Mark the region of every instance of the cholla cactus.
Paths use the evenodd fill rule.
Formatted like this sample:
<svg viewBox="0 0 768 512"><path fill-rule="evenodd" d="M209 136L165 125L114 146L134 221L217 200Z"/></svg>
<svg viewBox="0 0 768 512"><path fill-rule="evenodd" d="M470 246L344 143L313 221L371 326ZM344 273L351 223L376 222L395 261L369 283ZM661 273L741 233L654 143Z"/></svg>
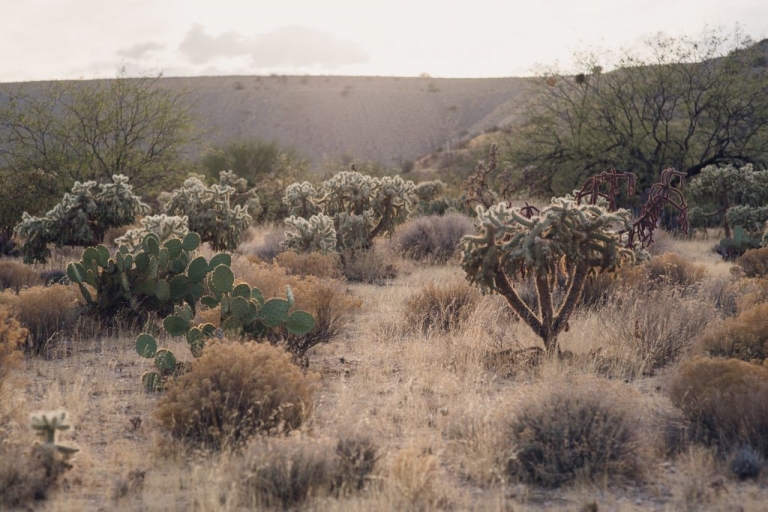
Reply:
<svg viewBox="0 0 768 512"><path fill-rule="evenodd" d="M724 221L723 225L726 238L731 238L731 223L728 216L729 210L737 205L753 207L761 206L768 198L768 170L757 171L749 164L738 168L732 165L718 167L713 165L705 167L691 182L689 190L697 200L707 203L715 203L719 206L716 211L704 213L704 216L724 215ZM745 214L743 209L739 215Z"/></svg>
<svg viewBox="0 0 768 512"><path fill-rule="evenodd" d="M232 170L220 172L219 183L220 186L229 186L235 189L235 192L231 198L231 204L234 206L245 206L249 214L254 217L259 215L262 208L258 197L256 188L249 188L247 180L237 176Z"/></svg>
<svg viewBox="0 0 768 512"><path fill-rule="evenodd" d="M204 242L210 242L215 250L232 250L238 245L240 236L250 225L252 218L249 212L258 202L254 190L241 192L233 186L226 184L232 181L232 177L224 171L221 176L222 183L208 187L198 178L188 178L181 188L174 190L164 208L166 214L187 217L189 230L197 232ZM240 200L240 205L234 202Z"/></svg>
<svg viewBox="0 0 768 512"><path fill-rule="evenodd" d="M122 237L115 239L115 244L128 246L131 252L135 252L141 248L142 241L148 233L154 233L158 238L161 244L172 238L183 239L189 231L188 224L188 218L185 216L170 216L163 214L158 215L148 216L140 220L141 227L127 231Z"/></svg>
<svg viewBox="0 0 768 512"><path fill-rule="evenodd" d="M285 224L290 228L286 231L286 240L281 244L284 248L300 252L312 252L317 251L323 253L335 252L337 236L332 218L322 214L312 215L308 220L300 217L292 216L285 220Z"/></svg>
<svg viewBox="0 0 768 512"><path fill-rule="evenodd" d="M361 174L353 170L340 172L322 184L317 192L308 182L294 184L289 186L283 199L290 207L294 215L307 214L316 210L328 217L332 218L336 235L336 249L340 251L352 251L369 247L374 238L382 234L392 234L396 226L406 220L415 201L414 184L410 181L404 181L400 176L377 178Z"/></svg>
<svg viewBox="0 0 768 512"><path fill-rule="evenodd" d="M319 212L319 208L313 202L317 195L316 189L309 182L305 181L304 182L291 184L287 187L282 200L289 208L290 215L308 219Z"/></svg>
<svg viewBox="0 0 768 512"><path fill-rule="evenodd" d="M569 319L580 299L585 281L590 273L615 269L625 261L635 259L635 252L626 247L618 232L628 232L632 225L630 213L624 209L611 213L598 206L577 204L569 198L555 198L550 205L529 219L519 209L508 207L503 203L486 210L478 206L478 234L464 237L462 243L463 255L461 265L471 283L475 284L485 293L500 293L512 309L543 341L548 352L560 352L556 337L567 325ZM528 274L534 276L538 298L538 308L532 308L523 301L514 286L515 279ZM558 272L563 273L567 281L565 298L559 308L555 309L552 296Z"/></svg>
<svg viewBox="0 0 768 512"><path fill-rule="evenodd" d="M98 244L108 229L133 223L138 215L149 213L150 208L132 193L132 186L128 184L128 178L122 175L113 175L111 183L97 184L94 180L83 183L76 182L70 193L65 194L61 202L42 217L34 217L25 212L21 223L15 227L16 234L26 240L21 250L26 263L45 262L50 255L48 245L52 243L59 247L66 246L88 246Z"/></svg>
<svg viewBox="0 0 768 512"><path fill-rule="evenodd" d="M69 447L56 444L56 432L67 430L71 427L66 422L66 413L62 411L47 412L39 413L31 417L31 427L44 441L44 447L54 450L65 455L69 455L78 451L76 448Z"/></svg>

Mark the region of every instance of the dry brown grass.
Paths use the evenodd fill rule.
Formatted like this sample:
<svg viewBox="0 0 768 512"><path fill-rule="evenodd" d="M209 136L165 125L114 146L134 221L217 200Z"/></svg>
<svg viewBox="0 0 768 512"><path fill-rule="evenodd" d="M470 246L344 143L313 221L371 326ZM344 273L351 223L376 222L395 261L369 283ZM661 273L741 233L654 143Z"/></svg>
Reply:
<svg viewBox="0 0 768 512"><path fill-rule="evenodd" d="M33 268L18 261L4 259L0 259L0 290L5 289L10 289L17 293L23 288L31 287L43 284L40 275Z"/></svg>
<svg viewBox="0 0 768 512"><path fill-rule="evenodd" d="M21 348L28 335L28 331L22 327L16 319L10 316L8 308L4 307L0 307L0 390L2 389L4 380L10 369L17 365L21 357Z"/></svg>
<svg viewBox="0 0 768 512"><path fill-rule="evenodd" d="M480 297L479 292L465 281L457 281L450 283L441 284L435 283L429 283L405 299L403 306L403 317L406 327L428 335L432 330L443 331L452 331L460 328L475 310Z"/></svg>
<svg viewBox="0 0 768 512"><path fill-rule="evenodd" d="M736 259L735 263L743 272L746 277L766 277L768 274L768 248L748 250L741 256Z"/></svg>
<svg viewBox="0 0 768 512"><path fill-rule="evenodd" d="M768 358L768 303L762 303L751 307L735 317L726 319L720 324L704 333L700 341L701 350L714 356L730 357L749 361L755 359L762 361Z"/></svg>
<svg viewBox="0 0 768 512"><path fill-rule="evenodd" d="M276 256L275 260L278 265L286 270L289 274L303 277L308 276L313 276L323 279L338 279L342 277L342 273L339 269L339 259L337 255L333 254L322 254L318 252L305 253L301 254L291 251L286 251Z"/></svg>
<svg viewBox="0 0 768 512"><path fill-rule="evenodd" d="M363 303L341 336L309 352L310 366L321 375L312 419L288 438L252 438L243 452L191 450L188 444L171 441L154 417L159 396L142 392L139 377L152 363L139 357L133 348L134 336L84 334L73 337L71 356L56 360L26 358L11 373L0 405L10 410L0 442L28 445L27 416L35 410L67 408L74 428L64 434L67 445L75 438L80 450L62 486L36 507L45 510L161 510L238 511L250 508L267 508L264 499L282 509L279 499L241 495L245 460L257 467L259 459L245 457L253 445L263 454L273 441L287 452L299 444L324 456L330 474L338 475L339 441L352 439L348 432L362 433L374 440L376 461L361 490L353 490L360 478L349 478L343 492L328 480L291 508L314 511L464 510L573 511L594 503L598 510L726 510L762 511L768 496L765 474L745 483L728 477L730 462L707 447L687 444L686 425L667 397L667 372L674 372L674 363L649 377L633 370L634 379L599 379L599 389L616 389L618 398L633 409L646 456L642 480L624 479L615 486L601 475L581 478L556 490L512 480L506 470L510 443L507 426L526 403L546 395L556 383L596 380L614 355L622 355L614 375L626 377L637 364L630 351L615 334L615 322L640 318L640 305L652 306L650 297L635 296L635 306L609 295L603 310L583 310L573 317L569 331L562 334L562 347L574 353L572 359L544 359L537 368L509 371L488 367L487 354L538 344L538 340L523 323L513 319L499 296L484 296L459 330L422 332L400 328L403 302L427 284L458 282L464 277L456 265L414 266L386 285L342 284L343 291ZM684 295L662 296L652 313L673 324L667 331L687 332L689 323L664 312L704 303L699 309L717 321L722 314L707 286L729 273L708 269L710 276ZM185 362L193 360L184 340L159 340ZM263 282L282 297L286 280L301 278L276 274ZM263 270L236 257L236 266L246 263L253 279ZM352 442L349 453L366 453L365 445ZM368 466L366 455L349 457Z"/></svg>

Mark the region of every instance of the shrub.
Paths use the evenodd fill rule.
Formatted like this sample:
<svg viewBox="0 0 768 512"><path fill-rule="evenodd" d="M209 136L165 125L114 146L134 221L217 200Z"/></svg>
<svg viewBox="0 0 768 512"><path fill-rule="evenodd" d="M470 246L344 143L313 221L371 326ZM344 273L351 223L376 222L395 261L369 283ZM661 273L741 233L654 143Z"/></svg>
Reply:
<svg viewBox="0 0 768 512"><path fill-rule="evenodd" d="M512 422L511 435L516 454L508 466L510 473L526 482L538 484L547 487L556 487L571 482L580 477L635 476L641 467L640 442L637 422L627 406L619 402L614 393L595 383L590 386L569 386L556 389L544 397L528 402Z"/></svg>
<svg viewBox="0 0 768 512"><path fill-rule="evenodd" d="M730 464L730 468L733 474L741 480L758 477L765 462L763 456L749 445L739 447L733 455Z"/></svg>
<svg viewBox="0 0 768 512"><path fill-rule="evenodd" d="M18 321L10 315L9 309L4 306L0 306L0 389L9 369L13 367L20 358L21 354L19 349L27 337L28 331L22 327Z"/></svg>
<svg viewBox="0 0 768 512"><path fill-rule="evenodd" d="M429 283L403 301L403 316L406 324L423 333L427 333L433 330L442 331L451 331L459 328L476 308L479 298L479 293L465 282L457 282L446 284Z"/></svg>
<svg viewBox="0 0 768 512"><path fill-rule="evenodd" d="M387 257L374 247L367 250L351 252L346 253L342 255L341 271L346 279L351 282L358 282L368 284L382 285L388 280L393 279L397 277L397 269L394 264L389 261Z"/></svg>
<svg viewBox="0 0 768 512"><path fill-rule="evenodd" d="M768 248L747 250L743 255L736 259L735 264L739 266L744 273L745 276L750 278L761 277L766 277L768 274Z"/></svg>
<svg viewBox="0 0 768 512"><path fill-rule="evenodd" d="M297 253L293 251L287 251L279 254L275 259L278 265L286 270L289 274L303 277L310 276L333 279L343 277L339 268L339 259L337 255L332 253L328 254L323 254L318 252L302 253Z"/></svg>
<svg viewBox="0 0 768 512"><path fill-rule="evenodd" d="M70 466L57 458L55 453L38 445L31 448L23 448L17 445L11 445L2 447L3 452L0 458L0 509L14 509L18 507L29 507L32 502L44 500L48 497L49 493L56 488L58 480Z"/></svg>
<svg viewBox="0 0 768 512"><path fill-rule="evenodd" d="M251 446L244 457L245 461L237 471L240 476L241 501L248 508L277 508L288 509L304 502L310 497L328 495L331 491L336 471L336 462L331 444L306 439L296 438L265 441Z"/></svg>
<svg viewBox="0 0 768 512"><path fill-rule="evenodd" d="M688 288L702 281L706 276L706 268L702 265L696 264L673 252L668 252L658 256L654 256L640 268L644 269L647 279L652 283L664 284Z"/></svg>
<svg viewBox="0 0 768 512"><path fill-rule="evenodd" d="M291 361L290 354L267 344L225 342L207 346L203 355L192 363L189 371L171 384L168 393L160 399L156 415L161 425L175 437L199 444L217 447L242 441L257 433L280 433L296 429L311 415L313 408L313 396L318 378L313 374L304 374Z"/></svg>
<svg viewBox="0 0 768 512"><path fill-rule="evenodd" d="M31 268L25 264L10 260L0 259L0 289L5 289L9 288L17 293L24 287L29 287L41 284L41 280L40 275Z"/></svg>
<svg viewBox="0 0 768 512"><path fill-rule="evenodd" d="M700 340L701 347L706 352L714 356L730 357L748 361L754 359L765 360L768 356L768 303L761 303L751 307L735 317L725 319L722 323L707 331Z"/></svg>
<svg viewBox="0 0 768 512"><path fill-rule="evenodd" d="M723 452L745 444L751 446L765 456L768 451L768 368L733 359L718 359L698 358L683 364L671 382L669 392L672 402L681 409L692 425L692 433L695 439L717 447Z"/></svg>
<svg viewBox="0 0 768 512"><path fill-rule="evenodd" d="M426 217L419 217L408 222L399 229L395 239L395 245L400 253L417 261L427 261L437 263L444 263L450 259L456 251L462 237L473 231L473 223L471 219L458 213L452 213L442 216L433 215Z"/></svg>
<svg viewBox="0 0 768 512"><path fill-rule="evenodd" d="M55 285L48 287L35 287L21 291L18 295L10 297L9 304L12 308L14 317L30 332L25 346L26 350L35 354L40 354L57 338L70 335L74 332L77 325L81 309L78 303L76 289L72 286Z"/></svg>

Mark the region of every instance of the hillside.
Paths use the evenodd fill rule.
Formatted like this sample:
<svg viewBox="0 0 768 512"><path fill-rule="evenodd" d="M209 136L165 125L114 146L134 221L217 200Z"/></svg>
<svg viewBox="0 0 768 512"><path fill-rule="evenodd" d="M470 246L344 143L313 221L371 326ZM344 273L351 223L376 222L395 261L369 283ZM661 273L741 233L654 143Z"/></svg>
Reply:
<svg viewBox="0 0 768 512"><path fill-rule="evenodd" d="M163 78L161 84L172 89L190 91L200 123L207 133L204 143L219 143L237 139L272 140L295 149L304 157L316 163L327 157L349 156L359 159L370 159L386 165L397 165L406 160L413 160L463 138L479 134L491 127L512 122L526 98L528 79L518 78L458 79L374 77L288 76L241 76L227 77ZM46 86L44 82L2 85L11 89L22 86L28 89Z"/></svg>

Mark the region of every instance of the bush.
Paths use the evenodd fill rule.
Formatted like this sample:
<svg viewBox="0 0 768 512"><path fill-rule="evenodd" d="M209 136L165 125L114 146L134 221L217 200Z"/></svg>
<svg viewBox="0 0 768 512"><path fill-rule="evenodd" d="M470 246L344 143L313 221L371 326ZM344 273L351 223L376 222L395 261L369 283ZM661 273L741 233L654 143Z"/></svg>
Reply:
<svg viewBox="0 0 768 512"><path fill-rule="evenodd" d="M445 263L454 255L462 237L472 232L474 228L474 223L470 218L458 213L451 213L443 216L434 215L416 218L406 223L399 229L395 238L395 245L400 253L417 261L426 261L434 263Z"/></svg>
<svg viewBox="0 0 768 512"><path fill-rule="evenodd" d="M632 269L627 269L622 272L622 285L644 289L653 289L661 287L679 287L686 290L702 281L706 276L706 270L704 266L693 263L676 253L668 252L658 256L653 256L650 260L639 266Z"/></svg>
<svg viewBox="0 0 768 512"><path fill-rule="evenodd" d="M736 259L735 264L740 267L746 277L752 278L757 277L766 277L768 274L768 248L761 248L746 251L743 255Z"/></svg>
<svg viewBox="0 0 768 512"><path fill-rule="evenodd" d="M751 446L765 456L768 452L768 368L733 359L718 359L698 358L683 364L671 382L669 393L673 403L682 410L691 423L693 438L710 445L717 446L723 453L745 444Z"/></svg>
<svg viewBox="0 0 768 512"><path fill-rule="evenodd" d="M47 348L52 341L61 336L71 335L75 331L80 313L80 307L77 300L77 292L74 286L55 285L48 287L35 287L21 291L18 295L2 297L5 302L12 308L14 317L30 332L24 349L35 354L40 354Z"/></svg>
<svg viewBox="0 0 768 512"><path fill-rule="evenodd" d="M293 251L288 251L280 254L275 258L279 266L285 269L289 274L303 277L308 276L314 276L320 278L328 278L332 279L342 277L339 267L339 258L335 253L323 254L318 252L302 253L297 253Z"/></svg>
<svg viewBox="0 0 768 512"><path fill-rule="evenodd" d="M549 487L556 487L571 482L580 477L636 476L640 468L640 447L638 425L630 410L602 385L595 384L588 386L569 386L556 389L547 396L527 403L511 424L512 440L517 455L510 461L508 470L523 481Z"/></svg>
<svg viewBox="0 0 768 512"><path fill-rule="evenodd" d="M7 307L0 307L0 389L9 369L13 367L20 358L21 354L19 349L27 336L28 331L22 327L16 319L11 317Z"/></svg>
<svg viewBox="0 0 768 512"><path fill-rule="evenodd" d="M742 446L737 449L733 455L730 464L730 468L733 474L741 480L758 477L765 462L762 455L750 446Z"/></svg>
<svg viewBox="0 0 768 512"><path fill-rule="evenodd" d="M270 345L248 342L243 344L225 341L207 346L203 355L192 363L190 370L170 385L168 393L161 398L156 414L161 425L175 437L199 444L217 447L242 441L258 433L278 434L298 428L311 415L313 408L313 396L318 378L315 374L304 374L291 361L290 355Z"/></svg>
<svg viewBox="0 0 768 512"><path fill-rule="evenodd" d="M11 289L17 294L23 287L29 287L38 285L42 283L40 276L37 272L28 266L22 263L10 260L0 259L0 289Z"/></svg>
<svg viewBox="0 0 768 512"><path fill-rule="evenodd" d="M55 452L41 445L26 449L16 445L2 447L3 452L0 457L0 510L19 507L29 507L30 502L45 500L51 491L55 489L59 479L71 466L59 458Z"/></svg>
<svg viewBox="0 0 768 512"><path fill-rule="evenodd" d="M245 455L243 467L236 470L241 479L240 483L242 504L250 509L259 508L277 508L288 509L301 503L313 496L323 496L329 494L333 484L335 465L333 449L330 444L304 439L278 439L252 445Z"/></svg>
<svg viewBox="0 0 768 512"><path fill-rule="evenodd" d="M726 319L722 323L707 331L700 340L701 348L712 356L730 357L748 361L755 359L763 360L768 358L768 303L761 303L751 307L735 317Z"/></svg>
<svg viewBox="0 0 768 512"><path fill-rule="evenodd" d="M458 329L476 308L479 298L479 292L464 281L446 284L429 283L403 301L403 316L407 325L426 334L433 330L446 332Z"/></svg>
<svg viewBox="0 0 768 512"><path fill-rule="evenodd" d="M387 280L396 278L398 272L394 264L390 263L386 257L374 247L363 251L348 252L342 255L341 271L346 279L351 282L359 282L367 284L383 285Z"/></svg>

